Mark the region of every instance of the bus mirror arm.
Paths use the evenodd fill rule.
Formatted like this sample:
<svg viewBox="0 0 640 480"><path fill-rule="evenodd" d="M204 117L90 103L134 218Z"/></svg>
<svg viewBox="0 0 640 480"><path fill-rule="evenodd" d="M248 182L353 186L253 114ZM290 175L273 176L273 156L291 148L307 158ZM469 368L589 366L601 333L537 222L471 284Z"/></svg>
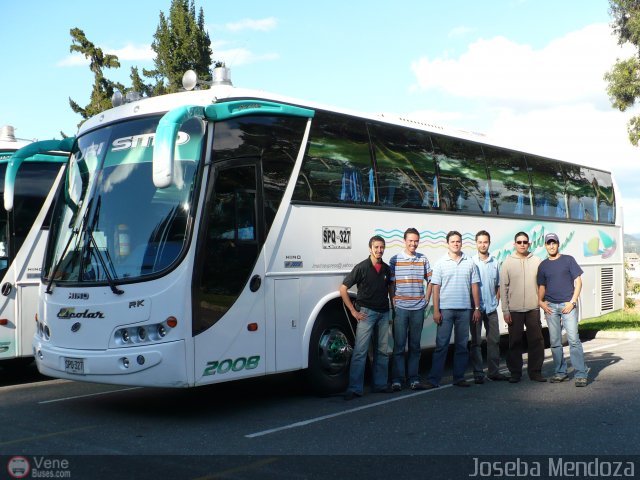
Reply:
<svg viewBox="0 0 640 480"><path fill-rule="evenodd" d="M158 188L167 188L172 184L173 178L175 155L175 148L180 127L183 123L192 118L197 117L204 118L204 107L189 105L176 108L166 113L160 120L155 134L153 154L153 183Z"/></svg>
<svg viewBox="0 0 640 480"><path fill-rule="evenodd" d="M3 196L5 210L10 211L13 209L16 177L21 164L28 158L42 153L55 151L70 152L76 137L68 137L61 140L47 140L31 143L19 149L10 157L5 174L5 188Z"/></svg>

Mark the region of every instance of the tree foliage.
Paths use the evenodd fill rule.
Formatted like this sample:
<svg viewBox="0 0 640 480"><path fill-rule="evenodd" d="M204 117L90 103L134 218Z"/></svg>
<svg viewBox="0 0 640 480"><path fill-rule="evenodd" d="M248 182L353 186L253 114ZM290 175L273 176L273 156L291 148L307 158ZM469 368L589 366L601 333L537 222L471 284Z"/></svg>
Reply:
<svg viewBox="0 0 640 480"><path fill-rule="evenodd" d="M89 104L83 107L69 97L69 102L71 107L74 112L79 114L86 119L111 107L111 97L116 89L124 90L123 85L107 79L104 75L103 70L107 68L119 68L120 64L117 56L103 53L102 49L97 47L87 39L84 32L78 28L72 28L70 32L72 39L71 52L77 52L85 56L90 62L90 69L94 75L94 81Z"/></svg>
<svg viewBox="0 0 640 480"><path fill-rule="evenodd" d="M155 84L152 88L153 94L159 94L176 92L180 90L182 77L185 71L190 69L195 71L200 79L210 80L211 54L212 56L211 41L205 29L204 14L201 7L196 19L194 0L172 0L168 17L164 13L160 12L159 24L155 33L152 48L156 54L154 62L155 70L143 70L144 77L155 79Z"/></svg>
<svg viewBox="0 0 640 480"><path fill-rule="evenodd" d="M610 13L613 20L611 25L617 37L619 45L632 44L636 49L636 54L630 58L618 59L610 71L606 73L604 77L607 83L607 92L613 106L621 111L625 111L630 107L634 106L640 97L640 0L610 0ZM627 126L630 142L637 147L640 142L640 116L634 116L629 121Z"/></svg>
<svg viewBox="0 0 640 480"><path fill-rule="evenodd" d="M130 75L131 87L126 89L121 83L111 81L105 77L104 70L108 68L120 68L120 62L116 55L106 54L87 39L84 32L77 27L70 30L72 41L69 51L83 54L90 62L90 69L94 76L94 82L89 103L84 108L69 97L69 102L73 111L81 115L84 120L111 107L111 98L116 89L124 93L137 92L144 96L151 96L180 91L182 77L185 71L191 69L195 71L200 79L209 80L211 76L212 54L211 41L205 29L204 13L201 7L197 17L194 0L172 0L168 17L162 11L152 45L152 48L156 54L154 61L155 70L143 69L141 77L138 67L132 67ZM144 82L143 77L154 79L155 84L150 85ZM217 67L222 62L216 62Z"/></svg>

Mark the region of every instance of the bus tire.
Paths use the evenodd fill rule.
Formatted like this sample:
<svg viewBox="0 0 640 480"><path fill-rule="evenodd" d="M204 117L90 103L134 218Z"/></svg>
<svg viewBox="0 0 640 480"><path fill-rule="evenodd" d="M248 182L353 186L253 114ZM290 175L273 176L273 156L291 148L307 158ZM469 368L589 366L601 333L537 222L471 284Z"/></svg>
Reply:
<svg viewBox="0 0 640 480"><path fill-rule="evenodd" d="M352 327L348 322L343 311L335 310L331 312L322 312L315 324L311 336L309 351L309 366L307 372L307 380L310 388L318 394L325 395L343 392L348 387L350 360L354 342L354 337Z"/></svg>

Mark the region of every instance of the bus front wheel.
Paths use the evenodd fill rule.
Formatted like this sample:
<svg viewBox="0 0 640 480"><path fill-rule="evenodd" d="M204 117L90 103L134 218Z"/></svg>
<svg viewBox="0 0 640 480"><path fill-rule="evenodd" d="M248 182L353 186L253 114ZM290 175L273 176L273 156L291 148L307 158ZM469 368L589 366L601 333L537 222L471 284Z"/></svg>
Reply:
<svg viewBox="0 0 640 480"><path fill-rule="evenodd" d="M325 314L318 318L312 332L309 354L309 366L307 374L310 387L316 392L322 394L330 394L345 391L348 385L350 360L353 349L354 339L353 331L344 313L336 313L331 315Z"/></svg>

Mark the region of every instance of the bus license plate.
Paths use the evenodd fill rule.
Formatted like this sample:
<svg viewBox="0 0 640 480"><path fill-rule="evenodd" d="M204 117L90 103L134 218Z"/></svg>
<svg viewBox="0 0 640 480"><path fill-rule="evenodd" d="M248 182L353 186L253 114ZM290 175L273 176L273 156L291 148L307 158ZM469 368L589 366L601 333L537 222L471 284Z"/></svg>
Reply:
<svg viewBox="0 0 640 480"><path fill-rule="evenodd" d="M64 357L65 367L65 372L73 374L84 374L84 360L76 358L68 358Z"/></svg>

